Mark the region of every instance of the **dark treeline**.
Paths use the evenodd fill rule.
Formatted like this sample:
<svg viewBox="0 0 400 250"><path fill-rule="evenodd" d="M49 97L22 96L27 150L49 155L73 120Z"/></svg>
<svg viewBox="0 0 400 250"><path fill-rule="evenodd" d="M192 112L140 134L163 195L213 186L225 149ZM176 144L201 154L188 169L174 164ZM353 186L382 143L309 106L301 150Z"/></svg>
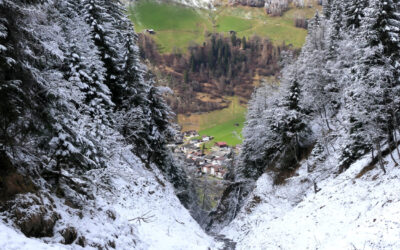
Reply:
<svg viewBox="0 0 400 250"><path fill-rule="evenodd" d="M306 29L308 28L308 20L304 18L296 18L295 21L295 27Z"/></svg>
<svg viewBox="0 0 400 250"><path fill-rule="evenodd" d="M196 93L207 93L210 97L218 98L228 95L237 95L248 99L253 91L254 79L255 76L265 77L278 75L280 71L279 61L281 52L292 48L284 44L276 47L270 40L254 36L248 39L235 37L237 35L233 33L227 37L221 34L217 34L211 35L209 39L201 45L191 45L187 54L184 54L178 51L170 54L159 55L155 42L149 36L142 34L139 37L140 54L143 59L147 59L154 65L161 69L168 80L166 84L175 91L179 98L167 98L169 103L175 112L182 113L200 111L206 111L221 108L221 103L211 102L198 99Z"/></svg>

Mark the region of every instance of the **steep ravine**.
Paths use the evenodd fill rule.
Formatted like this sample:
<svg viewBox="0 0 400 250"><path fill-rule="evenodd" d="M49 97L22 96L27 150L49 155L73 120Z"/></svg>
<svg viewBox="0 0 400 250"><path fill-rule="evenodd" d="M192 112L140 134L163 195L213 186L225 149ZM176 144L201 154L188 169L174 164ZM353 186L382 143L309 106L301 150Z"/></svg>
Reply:
<svg viewBox="0 0 400 250"><path fill-rule="evenodd" d="M201 226L194 219L199 208L193 187L181 163L174 158L166 144L177 134L170 122L170 112L146 67L139 60L136 35L119 2L100 0L29 0L0 0L0 249L266 249L377 249L400 249L398 237L400 233L399 136L400 85L398 78L400 59L400 11L397 2L372 0L359 7L360 1L326 0L323 14L318 14L310 21L307 41L298 59L287 53L284 63L280 85L267 84L259 86L250 101L242 151L229 178L230 183L216 209L205 217L200 217Z"/></svg>

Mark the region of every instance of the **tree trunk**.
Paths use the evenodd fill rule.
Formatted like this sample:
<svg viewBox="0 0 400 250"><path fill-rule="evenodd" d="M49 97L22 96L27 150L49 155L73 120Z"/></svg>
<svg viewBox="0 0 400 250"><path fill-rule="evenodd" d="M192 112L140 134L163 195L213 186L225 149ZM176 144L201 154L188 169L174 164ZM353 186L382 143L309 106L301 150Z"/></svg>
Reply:
<svg viewBox="0 0 400 250"><path fill-rule="evenodd" d="M324 106L323 105L324 117L328 130L331 131L331 130L327 116L326 107Z"/></svg>
<svg viewBox="0 0 400 250"><path fill-rule="evenodd" d="M381 145L380 147L380 142L378 142L377 145L378 152L379 164L381 168L384 173L385 174L386 174L386 170L384 164L382 156Z"/></svg>
<svg viewBox="0 0 400 250"><path fill-rule="evenodd" d="M390 156L396 167L397 166L399 165L395 159L394 160L393 153L393 149L392 151L390 146Z"/></svg>
<svg viewBox="0 0 400 250"><path fill-rule="evenodd" d="M398 157L400 158L400 151L398 145L397 135L397 131L395 131L397 130L393 131L393 135L395 143L395 147L397 152Z"/></svg>
<svg viewBox="0 0 400 250"><path fill-rule="evenodd" d="M375 159L374 152L374 148L372 145L371 152L372 156L372 160Z"/></svg>
<svg viewBox="0 0 400 250"><path fill-rule="evenodd" d="M394 122L393 136L395 143L396 150L399 158L400 158L400 152L398 146L397 133L397 129L400 127L398 121L395 110L393 109L392 108L393 116L393 124Z"/></svg>
<svg viewBox="0 0 400 250"><path fill-rule="evenodd" d="M323 132L323 143L328 155L330 155L329 144L329 142L327 140L327 134L326 136L325 131L321 131Z"/></svg>
<svg viewBox="0 0 400 250"><path fill-rule="evenodd" d="M393 125L394 121L394 119L390 119L393 121L390 123L388 123L388 128L387 126L388 132L388 145L390 153L390 156L396 167L398 164L396 160L395 160L393 156L393 152L395 149L394 150L393 145L396 149L397 147L397 142L394 138L394 134L391 125Z"/></svg>
<svg viewBox="0 0 400 250"><path fill-rule="evenodd" d="M297 163L299 163L298 157L297 152L298 154L297 150L299 146L297 145L299 145L297 133L296 132L295 139L295 143L293 147L294 154L296 162Z"/></svg>

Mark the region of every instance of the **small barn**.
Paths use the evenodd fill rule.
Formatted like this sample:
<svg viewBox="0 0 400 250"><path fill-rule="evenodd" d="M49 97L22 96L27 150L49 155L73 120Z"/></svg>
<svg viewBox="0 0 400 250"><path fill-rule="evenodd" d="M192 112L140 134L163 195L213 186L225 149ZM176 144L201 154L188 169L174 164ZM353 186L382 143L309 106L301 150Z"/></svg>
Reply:
<svg viewBox="0 0 400 250"><path fill-rule="evenodd" d="M149 34L156 34L156 32L152 29L146 29L146 32Z"/></svg>
<svg viewBox="0 0 400 250"><path fill-rule="evenodd" d="M225 142L216 142L215 145L216 146L220 148L223 148L228 147L227 143Z"/></svg>

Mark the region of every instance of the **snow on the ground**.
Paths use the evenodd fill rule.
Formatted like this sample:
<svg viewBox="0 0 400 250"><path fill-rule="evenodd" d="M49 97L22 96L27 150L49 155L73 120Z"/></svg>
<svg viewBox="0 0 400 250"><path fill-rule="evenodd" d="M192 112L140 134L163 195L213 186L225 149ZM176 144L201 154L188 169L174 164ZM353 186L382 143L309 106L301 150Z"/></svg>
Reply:
<svg viewBox="0 0 400 250"><path fill-rule="evenodd" d="M154 174L142 168L140 172L135 168L129 167L138 165L130 153L125 153L119 160L114 160L115 166L109 168L110 173L113 177L112 181L112 185L120 195L116 196L109 192L105 192L99 195L107 202L112 201L113 207L118 214L125 220L132 220L131 223L136 227L139 239L146 244L145 249L169 249L173 250L184 249L208 249L208 247L216 247L212 238L205 233L182 205L174 193L172 185L166 181L156 168L153 168Z"/></svg>
<svg viewBox="0 0 400 250"><path fill-rule="evenodd" d="M47 244L37 239L32 239L25 237L22 233L15 231L15 229L4 224L0 222L0 249L9 250L33 249L53 250L64 249L71 249L64 246L60 244Z"/></svg>
<svg viewBox="0 0 400 250"><path fill-rule="evenodd" d="M379 167L375 167L360 178L355 178L371 158L367 156L354 164L345 172L336 177L332 175L319 182L318 186L321 190L315 194L313 185L300 185L297 181L290 180L283 186L273 187L269 176L265 173L257 182L257 186L247 204L235 220L221 232L237 242L237 249L400 249L400 167L394 165L389 156L385 159L387 163L387 174L383 174ZM303 183L307 183L304 165L293 179L303 179ZM251 206L251 201L255 194L261 198L261 202Z"/></svg>
<svg viewBox="0 0 400 250"><path fill-rule="evenodd" d="M0 249L82 249L77 244L69 245L60 244L63 240L62 235L58 232L67 227L77 228L78 236L83 236L87 239L86 249L97 249L97 246L109 246L111 241L117 249L150 249L159 250L200 249L198 250L217 249L222 243L215 243L214 239L206 234L179 201L171 184L167 182L156 167L151 170L145 169L144 165L128 149L120 145L118 151L110 161L107 168L88 171L86 175L90 180L91 189L95 200L88 200L85 206L81 209L75 209L66 205L62 199L52 196L61 218L56 224L54 230L54 236L39 239L28 238L20 232L9 222L4 218L0 218Z"/></svg>

